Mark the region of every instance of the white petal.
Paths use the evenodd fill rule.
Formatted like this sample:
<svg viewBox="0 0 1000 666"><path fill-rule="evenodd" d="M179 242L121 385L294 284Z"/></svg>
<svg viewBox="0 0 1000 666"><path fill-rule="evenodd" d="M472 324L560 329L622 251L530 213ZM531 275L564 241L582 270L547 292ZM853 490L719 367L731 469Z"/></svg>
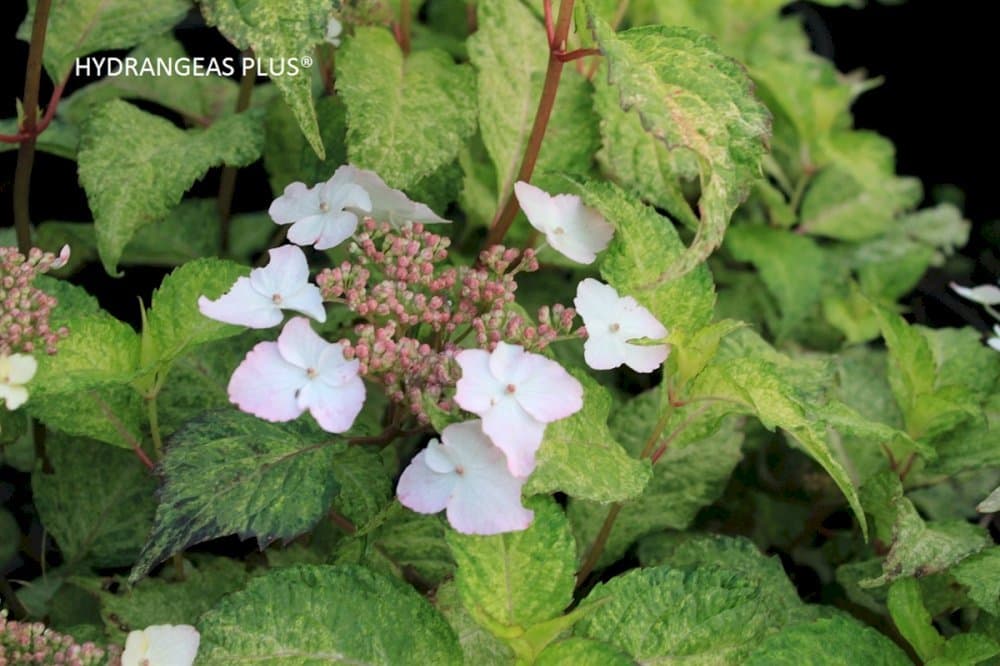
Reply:
<svg viewBox="0 0 1000 666"><path fill-rule="evenodd" d="M620 325L621 336L626 340L641 338L660 339L666 337L668 331L658 319L647 309L630 296L626 296L620 300L618 317L616 318Z"/></svg>
<svg viewBox="0 0 1000 666"><path fill-rule="evenodd" d="M607 248L615 229L595 210L584 205L577 195L558 195L553 199L557 209L566 213L561 216L562 233L550 232L546 237L552 247L574 261L584 264L594 263L597 253Z"/></svg>
<svg viewBox="0 0 1000 666"><path fill-rule="evenodd" d="M345 165L338 168L337 173L343 172L348 175L353 182L359 185L368 193L371 203L371 211L356 211L366 213L375 220L398 224L408 221L426 224L450 222L435 214L426 204L411 201L402 191L391 188L374 172L357 168L351 165Z"/></svg>
<svg viewBox="0 0 1000 666"><path fill-rule="evenodd" d="M316 188L310 188L300 182L294 182L285 187L283 194L273 201L268 211L275 224L288 224L319 213L319 196Z"/></svg>
<svg viewBox="0 0 1000 666"><path fill-rule="evenodd" d="M26 402L29 396L28 392L23 386L4 384L0 383L0 400L2 400L8 410L12 411L18 408Z"/></svg>
<svg viewBox="0 0 1000 666"><path fill-rule="evenodd" d="M128 634L125 645L121 658L121 666L143 666L143 664L149 644L148 640L143 630L134 630Z"/></svg>
<svg viewBox="0 0 1000 666"><path fill-rule="evenodd" d="M454 461L450 457L449 449L436 439L432 439L425 451L426 451L426 464L432 470L440 474L445 474L454 472L456 468Z"/></svg>
<svg viewBox="0 0 1000 666"><path fill-rule="evenodd" d="M665 345L648 346L625 343L622 347L623 360L625 364L636 372L645 373L653 372L665 361L669 354L669 347Z"/></svg>
<svg viewBox="0 0 1000 666"><path fill-rule="evenodd" d="M282 299L282 309L292 310L311 317L321 323L325 322L327 316L321 292L318 287L312 284L305 284L296 292L290 292Z"/></svg>
<svg viewBox="0 0 1000 666"><path fill-rule="evenodd" d="M574 305L584 322L589 334L591 328L606 328L611 322L617 310L619 298L617 291L609 285L600 282L592 278L586 278L578 284Z"/></svg>
<svg viewBox="0 0 1000 666"><path fill-rule="evenodd" d="M493 375L490 369L490 353L484 350L470 349L459 352L455 357L462 370L462 377L457 381L455 400L461 408L478 415L484 414L491 408L494 401L502 395L504 388Z"/></svg>
<svg viewBox="0 0 1000 666"><path fill-rule="evenodd" d="M584 355L585 361L590 368L597 370L607 370L619 367L624 363L623 344L618 337L608 333L606 329L593 332L588 327L588 337L584 344Z"/></svg>
<svg viewBox="0 0 1000 666"><path fill-rule="evenodd" d="M552 201L552 197L545 191L524 181L517 181L514 186L514 192L520 206L532 227L547 236L558 226L557 211Z"/></svg>
<svg viewBox="0 0 1000 666"><path fill-rule="evenodd" d="M150 666L190 666L194 663L200 643L200 635L194 627L187 625L156 625L146 628L144 632L148 641L148 645L145 656Z"/></svg>
<svg viewBox="0 0 1000 666"><path fill-rule="evenodd" d="M992 337L987 340L987 344L992 348L1000 352L1000 337Z"/></svg>
<svg viewBox="0 0 1000 666"><path fill-rule="evenodd" d="M516 386L515 398L524 410L539 422L548 423L567 417L581 409L583 404L583 388L579 381L571 375L558 363L537 354L528 354L518 367L513 382Z"/></svg>
<svg viewBox="0 0 1000 666"><path fill-rule="evenodd" d="M309 381L304 370L289 363L280 354L277 342L260 342L253 348L233 374L228 385L228 393L231 401L243 411L273 422L289 421L299 416L303 410L297 403L296 392Z"/></svg>
<svg viewBox="0 0 1000 666"><path fill-rule="evenodd" d="M366 213L371 210L371 198L364 188L352 180L350 173L340 167L328 181L320 186L320 199L327 203L330 211L341 211L351 207Z"/></svg>
<svg viewBox="0 0 1000 666"><path fill-rule="evenodd" d="M526 412L514 398L506 397L497 402L492 409L483 415L482 429L495 445L506 454L508 468L513 475L526 478L535 468L535 455L542 442L545 425Z"/></svg>
<svg viewBox="0 0 1000 666"><path fill-rule="evenodd" d="M8 381L13 384L27 384L34 376L37 370L38 365L36 360L32 355L16 353L11 355L7 359L7 371Z"/></svg>
<svg viewBox="0 0 1000 666"><path fill-rule="evenodd" d="M516 367L528 356L522 346L509 344L500 340L490 357L489 362L490 371L497 381L504 385L512 381L515 375Z"/></svg>
<svg viewBox="0 0 1000 666"><path fill-rule="evenodd" d="M427 464L427 449L416 455L400 477L397 488L397 495L401 504L414 511L425 514L433 514L445 509L458 481L458 476L453 473L439 473L431 469ZM436 442L432 441L429 447L434 446Z"/></svg>
<svg viewBox="0 0 1000 666"><path fill-rule="evenodd" d="M344 357L342 344L338 343L331 343L321 352L317 369L320 378L330 386L341 386L353 380L359 374L360 362L356 359L348 360Z"/></svg>
<svg viewBox="0 0 1000 666"><path fill-rule="evenodd" d="M320 426L327 432L336 433L345 432L351 428L364 403L366 393L364 383L360 377L355 376L352 380L338 386L331 386L320 379L314 380L301 389L298 400L300 407L307 408Z"/></svg>
<svg viewBox="0 0 1000 666"><path fill-rule="evenodd" d="M58 255L53 262L51 266L52 269L59 269L66 265L69 261L71 254L71 247L67 244L62 246Z"/></svg>
<svg viewBox="0 0 1000 666"><path fill-rule="evenodd" d="M277 343L281 355L285 361L304 370L308 369L319 370L323 353L331 344L318 335L312 328L308 320L303 317L294 317L284 326L278 338Z"/></svg>
<svg viewBox="0 0 1000 666"><path fill-rule="evenodd" d="M270 328L280 323L284 319L280 309L271 299L254 289L248 277L240 277L229 291L214 302L201 295L198 301L199 309L203 315L218 321L255 328Z"/></svg>
<svg viewBox="0 0 1000 666"><path fill-rule="evenodd" d="M286 244L269 250L269 262L266 266L252 270L250 276L251 284L264 295L271 296L276 293L283 295L296 291L309 280L309 268L305 254L298 246Z"/></svg>
<svg viewBox="0 0 1000 666"><path fill-rule="evenodd" d="M997 286L988 284L976 286L971 288L963 287L951 282L952 289L962 297L975 302L986 305L996 305L1000 304L1000 290Z"/></svg>
<svg viewBox="0 0 1000 666"><path fill-rule="evenodd" d="M358 225L358 216L351 212L329 213L325 219L324 227L315 242L315 248L319 251L335 247L351 236L355 231Z"/></svg>
<svg viewBox="0 0 1000 666"><path fill-rule="evenodd" d="M293 224L289 228L287 236L288 240L296 244L304 246L310 245L314 245L325 231L328 218L326 213L317 213L304 217Z"/></svg>

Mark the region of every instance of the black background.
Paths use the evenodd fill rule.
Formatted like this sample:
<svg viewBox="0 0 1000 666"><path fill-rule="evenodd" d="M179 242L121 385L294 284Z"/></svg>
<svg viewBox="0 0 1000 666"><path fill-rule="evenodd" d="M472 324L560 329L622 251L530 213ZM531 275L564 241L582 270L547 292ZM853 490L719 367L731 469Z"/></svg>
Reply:
<svg viewBox="0 0 1000 666"><path fill-rule="evenodd" d="M988 1L962 0L944 3L927 0L913 0L901 5L868 4L864 9L821 7L800 2L789 9L804 15L818 51L833 58L842 72L862 68L872 76L884 76L885 84L863 96L855 105L856 126L880 132L896 143L899 173L921 177L929 194L936 185L952 184L966 194L966 215L975 223L972 239L963 252L967 260L950 263L948 273L933 270L906 302L917 320L942 326L967 322L984 328L985 323L976 310L950 295L945 285L950 278L984 283L1000 274L997 240L1000 212L994 163L1000 151L997 108L989 101L996 85L994 20ZM89 220L85 196L77 184L74 163L40 153L36 158L31 201L32 219ZM25 2L5 0L0 3L0 62L6 75L0 85L0 117L13 117L16 97L21 97L27 45L13 37L25 14ZM95 265L74 278L102 296L103 305L122 318L135 320L135 295L145 296L158 282L162 271L130 267L127 280L111 280ZM199 28L194 15L177 32L193 55L236 55L236 51L213 30ZM235 210L260 210L270 202L260 165L241 174L235 202ZM0 154L0 225L10 224L15 151ZM217 189L218 173L212 173L195 190L209 196ZM47 81L42 89L42 104L47 100L51 87ZM87 81L71 80L67 95Z"/></svg>

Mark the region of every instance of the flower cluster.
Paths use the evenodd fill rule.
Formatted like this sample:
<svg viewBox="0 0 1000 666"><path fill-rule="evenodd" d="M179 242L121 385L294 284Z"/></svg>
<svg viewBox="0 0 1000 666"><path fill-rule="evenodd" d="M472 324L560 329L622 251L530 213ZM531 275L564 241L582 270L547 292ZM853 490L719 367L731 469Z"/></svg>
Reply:
<svg viewBox="0 0 1000 666"><path fill-rule="evenodd" d="M558 363L540 353L556 340L585 338L584 359L595 370L626 365L639 372L653 372L667 358L666 328L633 298L591 278L579 283L573 309L559 304L540 308L533 322L515 304L518 274L539 270L535 251L495 246L480 253L475 266L451 265L448 238L428 230L424 224L446 222L385 183L376 175L345 164L328 181L312 186L293 182L269 208L275 223L292 225L287 236L295 243L327 249L349 239L347 261L322 271L312 285L304 252L290 245L271 250L269 264L238 280L226 294L214 301L202 297L198 303L206 317L263 329L281 324L286 308L325 322L324 302L340 303L357 315L352 336L331 344L317 334L306 317L291 318L275 342L261 342L250 351L229 382L229 398L243 410L271 421L288 421L308 410L324 430L337 433L350 429L367 395L363 378L380 385L394 404L393 426L430 423L429 409L443 410L453 422L402 472L397 493L402 504L421 513L447 512L450 523L460 532L486 534L525 529L533 516L521 503L521 488L534 469L547 425L578 412L583 406L583 385ZM614 230L601 215L574 195L552 196L523 182L515 188L529 221L556 250L579 263L591 263L610 241ZM586 327L574 328L578 311Z"/></svg>
<svg viewBox="0 0 1000 666"><path fill-rule="evenodd" d="M47 628L42 623L26 623L8 620L6 610L0 610L0 666L18 666L31 664L77 666L97 666L117 662L118 647L102 649L90 642L79 644L71 636L59 633Z"/></svg>
<svg viewBox="0 0 1000 666"><path fill-rule="evenodd" d="M13 247L0 247L0 356L5 356L18 352L30 353L41 350L54 355L57 341L69 334L65 328L52 329L49 322L51 312L57 303L56 299L34 286L35 278L51 269L63 266L69 260L69 247L64 247L58 256L33 247L26 258Z"/></svg>

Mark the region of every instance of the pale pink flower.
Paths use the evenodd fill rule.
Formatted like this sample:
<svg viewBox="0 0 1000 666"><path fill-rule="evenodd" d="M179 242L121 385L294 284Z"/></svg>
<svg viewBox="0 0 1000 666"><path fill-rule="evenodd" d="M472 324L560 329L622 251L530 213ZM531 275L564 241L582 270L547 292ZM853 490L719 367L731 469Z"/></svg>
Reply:
<svg viewBox="0 0 1000 666"><path fill-rule="evenodd" d="M636 371L646 373L654 371L665 361L669 353L669 346L665 344L640 345L633 342L642 339L661 340L667 336L667 330L649 311L630 296L621 297L614 288L590 277L579 283L574 304L584 322L588 336L584 348L585 361L591 368L602 370L615 368L624 364Z"/></svg>
<svg viewBox="0 0 1000 666"><path fill-rule="evenodd" d="M552 195L524 181L518 181L514 187L516 197L530 224L543 234L551 247L573 261L584 264L591 264L596 258L596 254L607 247L615 230L598 211L583 204L580 196L567 194Z"/></svg>
<svg viewBox="0 0 1000 666"><path fill-rule="evenodd" d="M1000 305L1000 287L990 284L979 285L974 287L964 287L952 282L950 286L957 293L962 297L977 303L989 306L996 305Z"/></svg>
<svg viewBox="0 0 1000 666"><path fill-rule="evenodd" d="M219 321L256 328L268 328L280 324L283 318L282 310L287 309L305 314L321 322L326 321L326 314L321 293L318 287L308 282L309 268L305 255L299 247L292 244L269 250L270 260L267 266L252 270L249 277L240 277L226 294L213 302L202 295L198 302L200 311L206 316Z"/></svg>
<svg viewBox="0 0 1000 666"><path fill-rule="evenodd" d="M336 174L343 174L352 182L364 189L370 197L371 202L370 211L366 211L371 218L379 222L387 222L395 226L408 222L428 224L449 222L436 214L425 204L410 200L402 191L389 187L375 172L358 168L352 165L345 165L338 168Z"/></svg>
<svg viewBox="0 0 1000 666"><path fill-rule="evenodd" d="M272 422L290 421L308 410L324 430L335 433L344 432L350 428L361 409L365 399L365 386L359 375L359 360L345 360L340 343L328 343L313 331L307 319L297 316L286 324L276 342L260 342L253 348L232 375L228 388L230 400L242 410Z"/></svg>
<svg viewBox="0 0 1000 666"><path fill-rule="evenodd" d="M455 400L461 408L483 417L483 430L506 455L510 472L524 478L534 470L535 454L541 444L546 424L566 417L582 409L582 385L557 363L538 354L528 353L519 345L511 345L501 341L492 353L482 350L464 350L455 356L462 370L462 378L457 382Z"/></svg>
<svg viewBox="0 0 1000 666"><path fill-rule="evenodd" d="M281 196L274 200L268 212L276 224L292 224L288 231L288 239L299 245L312 245L319 250L335 247L352 235L358 224L358 212L366 213L371 210L372 203L368 193L352 181L350 174L341 167L330 179L311 188L300 182L294 182L288 185Z"/></svg>
<svg viewBox="0 0 1000 666"><path fill-rule="evenodd" d="M461 533L487 535L527 529L533 518L533 512L521 505L521 489L525 480L512 475L508 469L504 455L483 432L481 420L473 420L447 426L441 434L441 441L433 439L426 449L415 456L400 478L397 493L401 504L419 513L432 514L447 509L447 518L452 527Z"/></svg>
<svg viewBox="0 0 1000 666"><path fill-rule="evenodd" d="M121 666L191 666L196 658L200 642L200 633L191 625L153 625L144 629L130 632L127 637L124 651L121 658Z"/></svg>

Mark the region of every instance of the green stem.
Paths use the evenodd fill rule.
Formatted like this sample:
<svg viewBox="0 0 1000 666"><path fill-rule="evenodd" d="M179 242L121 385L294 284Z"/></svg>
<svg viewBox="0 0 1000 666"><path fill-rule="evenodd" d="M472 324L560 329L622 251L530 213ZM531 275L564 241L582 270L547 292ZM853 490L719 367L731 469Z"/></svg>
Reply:
<svg viewBox="0 0 1000 666"><path fill-rule="evenodd" d="M11 614L11 619L18 620L23 620L29 617L29 612L19 599L6 577L0 575L0 598L2 598Z"/></svg>
<svg viewBox="0 0 1000 666"><path fill-rule="evenodd" d="M158 421L158 415L157 394L155 393L146 397L147 408L147 412L156 459L162 461L164 453L163 448L163 444Z"/></svg>
<svg viewBox="0 0 1000 666"><path fill-rule="evenodd" d="M558 18L554 28L550 49L548 65L541 95L532 128L518 174L517 180L529 182L534 170L551 115L564 65L562 58L563 50L569 31L573 12L574 0L563 0L560 4ZM507 196L507 200L492 222L484 247L488 248L501 243L520 209L516 196L512 190ZM551 8L551 0L545 0L547 7Z"/></svg>
<svg viewBox="0 0 1000 666"><path fill-rule="evenodd" d="M238 170L235 166L225 166L221 174L218 201L218 209L220 217L220 249L224 253L229 249L229 235L232 204ZM256 79L256 69L252 67L242 74L235 111L237 114L246 110L249 106ZM252 51L248 50L243 53L244 58L252 56Z"/></svg>
<svg viewBox="0 0 1000 666"><path fill-rule="evenodd" d="M28 135L19 145L13 189L13 213L19 251L26 256L31 247L31 237L29 204L30 184L35 152L39 93L44 45L51 4L51 0L38 0L36 4L26 70L24 94L23 99L24 120L20 131Z"/></svg>

